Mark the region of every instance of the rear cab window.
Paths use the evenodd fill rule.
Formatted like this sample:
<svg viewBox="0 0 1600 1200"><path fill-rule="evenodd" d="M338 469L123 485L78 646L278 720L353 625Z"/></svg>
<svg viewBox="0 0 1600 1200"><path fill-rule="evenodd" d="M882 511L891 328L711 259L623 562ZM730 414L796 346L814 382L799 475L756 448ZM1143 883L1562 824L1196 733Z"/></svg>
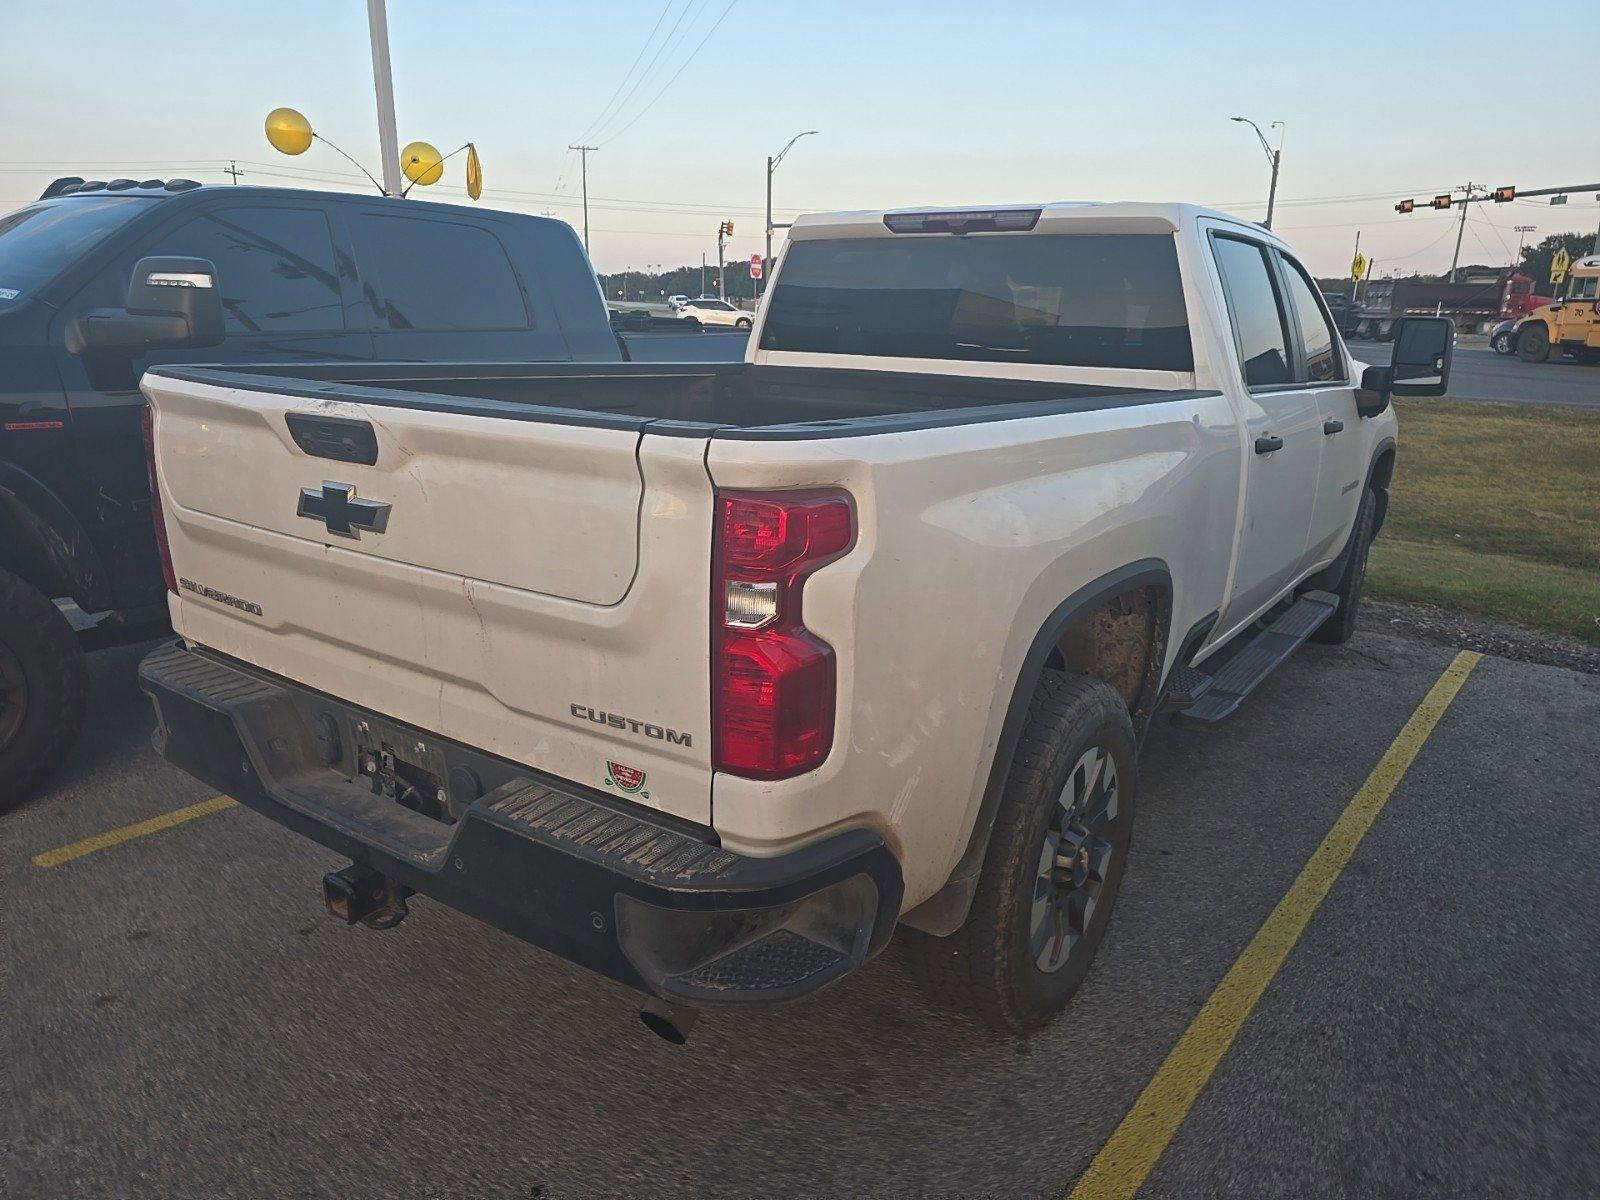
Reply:
<svg viewBox="0 0 1600 1200"><path fill-rule="evenodd" d="M521 283L504 246L495 234L478 225L436 218L417 218L364 213L359 219L363 273L377 280L383 301L377 306L380 326L393 330L523 330L532 326Z"/></svg>
<svg viewBox="0 0 1600 1200"><path fill-rule="evenodd" d="M1192 372L1193 352L1174 238L1163 234L993 234L901 235L886 238L802 240L790 245L772 293L759 344L761 350L1039 365Z"/></svg>

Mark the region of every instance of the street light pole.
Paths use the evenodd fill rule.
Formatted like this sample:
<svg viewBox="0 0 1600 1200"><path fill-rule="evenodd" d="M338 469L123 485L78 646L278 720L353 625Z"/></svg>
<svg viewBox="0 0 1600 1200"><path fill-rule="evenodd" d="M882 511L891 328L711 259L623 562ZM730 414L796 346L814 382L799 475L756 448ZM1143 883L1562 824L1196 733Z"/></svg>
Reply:
<svg viewBox="0 0 1600 1200"><path fill-rule="evenodd" d="M1230 119L1235 122L1248 124L1256 133L1271 168L1271 178L1266 217L1264 223L1264 229L1271 230L1275 206L1275 197L1279 175L1284 128L1284 123L1276 120L1270 124L1279 130L1279 145L1277 149L1272 148L1265 135L1254 121L1240 116L1235 116Z"/></svg>
<svg viewBox="0 0 1600 1200"><path fill-rule="evenodd" d="M776 156L768 156L766 166L766 211L765 234L765 257L764 266L771 263L772 256L772 236L774 230L772 200L772 180L773 172L796 142L804 137L816 134L817 130L808 130L795 135ZM761 285L765 288L765 274Z"/></svg>
<svg viewBox="0 0 1600 1200"><path fill-rule="evenodd" d="M384 195L399 196L403 193L388 39L385 0L367 0L379 133Z"/></svg>

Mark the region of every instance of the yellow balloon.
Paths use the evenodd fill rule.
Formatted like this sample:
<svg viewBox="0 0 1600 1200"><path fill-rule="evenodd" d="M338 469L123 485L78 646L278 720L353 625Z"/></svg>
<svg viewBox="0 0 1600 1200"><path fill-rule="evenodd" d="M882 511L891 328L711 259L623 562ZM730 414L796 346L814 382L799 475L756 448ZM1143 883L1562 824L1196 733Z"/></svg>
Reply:
<svg viewBox="0 0 1600 1200"><path fill-rule="evenodd" d="M314 135L309 121L299 111L286 107L280 107L271 111L266 118L265 129L267 139L274 148L287 155L297 155L303 153L311 146Z"/></svg>
<svg viewBox="0 0 1600 1200"><path fill-rule="evenodd" d="M403 175L413 183L422 186L429 186L439 181L443 174L442 156L434 146L422 141L414 141L403 148L400 156Z"/></svg>
<svg viewBox="0 0 1600 1200"><path fill-rule="evenodd" d="M477 200L481 197L483 186L483 179L481 163L475 145L469 142L466 169L466 183L468 194L472 199Z"/></svg>

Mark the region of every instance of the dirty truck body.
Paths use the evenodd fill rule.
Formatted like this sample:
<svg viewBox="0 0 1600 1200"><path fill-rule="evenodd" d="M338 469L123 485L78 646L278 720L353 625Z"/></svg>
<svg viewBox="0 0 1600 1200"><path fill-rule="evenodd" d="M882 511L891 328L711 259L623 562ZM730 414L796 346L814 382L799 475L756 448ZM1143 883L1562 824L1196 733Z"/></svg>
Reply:
<svg viewBox="0 0 1600 1200"><path fill-rule="evenodd" d="M1237 708L1254 669L1206 667L1247 643L1267 669L1315 629L1342 639L1391 474L1396 432L1385 371L1361 375L1288 247L1258 228L1189 205L1060 205L1029 209L813 216L797 223L742 364L156 368L145 377L177 640L143 665L166 756L219 789L353 860L327 882L329 905L348 920L391 925L420 892L641 990L681 1028L688 1009L800 997L860 966L902 924L931 964L956 962L966 1003L1003 1028L1035 1026L1066 1003L1104 931L1127 851L1139 740L1160 711L1208 724ZM981 938L986 977L961 962Z"/></svg>

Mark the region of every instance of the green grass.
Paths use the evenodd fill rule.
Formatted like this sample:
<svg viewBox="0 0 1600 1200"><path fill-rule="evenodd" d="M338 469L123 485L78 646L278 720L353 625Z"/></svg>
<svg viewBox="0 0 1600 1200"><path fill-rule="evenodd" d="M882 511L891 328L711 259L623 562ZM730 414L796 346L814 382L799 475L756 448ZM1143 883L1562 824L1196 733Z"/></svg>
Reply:
<svg viewBox="0 0 1600 1200"><path fill-rule="evenodd" d="M1368 593L1376 599L1415 601L1495 617L1600 643L1600 415L1576 409L1406 399L1396 403L1400 424L1399 455L1386 525L1372 552Z"/></svg>

